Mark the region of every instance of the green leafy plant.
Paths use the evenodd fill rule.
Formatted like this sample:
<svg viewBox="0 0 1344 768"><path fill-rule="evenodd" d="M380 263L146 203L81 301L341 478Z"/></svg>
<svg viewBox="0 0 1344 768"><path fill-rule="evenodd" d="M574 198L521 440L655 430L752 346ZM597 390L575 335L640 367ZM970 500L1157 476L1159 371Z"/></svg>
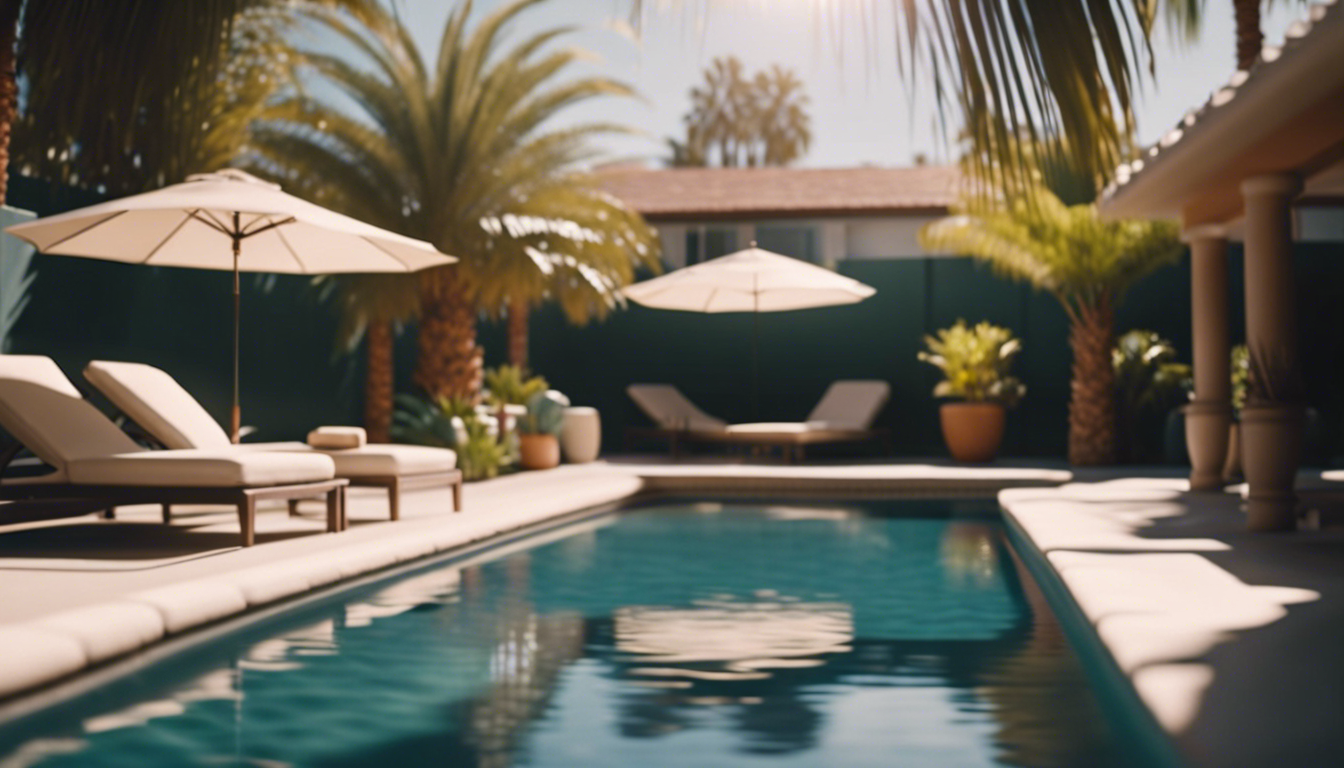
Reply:
<svg viewBox="0 0 1344 768"><path fill-rule="evenodd" d="M919 359L940 369L946 378L932 391L935 397L959 398L971 402L996 402L1012 408L1025 393L1025 384L1009 374L1013 360L1021 349L1021 344L1009 329L984 322L969 326L960 318L953 326L938 331L935 336L925 336L924 341L929 351L919 353Z"/></svg>
<svg viewBox="0 0 1344 768"><path fill-rule="evenodd" d="M479 418L472 403L464 398L442 398L433 402L410 395L398 395L396 401L398 406L393 418L392 435L399 441L423 445L451 448L457 452L459 467L462 471L464 480L473 481L495 477L507 462L507 448L490 432L487 424Z"/></svg>
<svg viewBox="0 0 1344 768"><path fill-rule="evenodd" d="M1238 415L1246 403L1250 377L1250 362L1249 349L1245 344L1233 346L1230 355L1231 399L1234 412Z"/></svg>
<svg viewBox="0 0 1344 768"><path fill-rule="evenodd" d="M510 404L525 405L530 398L549 389L549 383L541 376L527 376L522 367L513 365L502 365L496 368L485 370L484 381L486 389L486 401L490 406L499 407Z"/></svg>
<svg viewBox="0 0 1344 768"><path fill-rule="evenodd" d="M1161 434L1166 413L1187 399L1192 385L1191 367L1176 360L1177 355L1174 346L1154 331L1135 329L1121 336L1112 352L1112 361L1115 372L1118 454L1122 461L1133 462L1158 459Z"/></svg>
<svg viewBox="0 0 1344 768"><path fill-rule="evenodd" d="M549 391L533 394L527 401L527 413L518 420L518 431L522 434L546 434L558 436L562 426L565 403Z"/></svg>

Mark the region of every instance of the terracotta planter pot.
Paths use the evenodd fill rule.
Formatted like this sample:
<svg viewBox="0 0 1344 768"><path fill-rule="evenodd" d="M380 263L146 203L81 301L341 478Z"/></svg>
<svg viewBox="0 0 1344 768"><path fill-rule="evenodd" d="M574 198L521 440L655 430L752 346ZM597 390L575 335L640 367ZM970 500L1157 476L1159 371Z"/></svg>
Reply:
<svg viewBox="0 0 1344 768"><path fill-rule="evenodd" d="M519 434L520 456L519 462L521 467L528 470L547 469L558 466L560 462L560 445L557 436L546 434Z"/></svg>
<svg viewBox="0 0 1344 768"><path fill-rule="evenodd" d="M1295 479L1302 451L1304 423L1304 412L1301 407L1284 405L1248 406L1242 409L1240 427L1242 470L1248 485L1247 501L1248 529L1255 531L1290 530L1296 526Z"/></svg>
<svg viewBox="0 0 1344 768"><path fill-rule="evenodd" d="M953 402L944 404L940 407L940 418L945 441L953 457L960 462L988 462L994 458L1001 443L1004 429L1006 412L1003 404L987 402Z"/></svg>

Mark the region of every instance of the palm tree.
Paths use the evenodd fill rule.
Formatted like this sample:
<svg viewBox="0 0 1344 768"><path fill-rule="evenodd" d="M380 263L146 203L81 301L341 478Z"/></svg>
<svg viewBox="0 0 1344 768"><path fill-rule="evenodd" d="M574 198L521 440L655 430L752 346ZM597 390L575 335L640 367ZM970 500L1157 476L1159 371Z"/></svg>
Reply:
<svg viewBox="0 0 1344 768"><path fill-rule="evenodd" d="M1067 152L1072 162L1092 178L1105 178L1133 147L1133 100L1138 81L1153 65L1148 36L1159 11L1187 33L1198 28L1201 0L1165 0L1161 3L1131 0L992 0L970 3L959 0L868 0L840 11L815 3L814 24L821 27L871 23L881 5L890 4L894 18L895 54L900 71L912 82L925 75L932 79L940 125L946 134L960 121L979 151L993 145L999 153L997 165L976 164L975 170L990 181L1021 191L1033 188L1028 166L1012 153L1007 138L1022 124L1034 138L1059 134L1067 140L1051 151ZM700 24L726 1L681 0L672 4L699 16ZM667 3L633 0L632 17L637 25Z"/></svg>
<svg viewBox="0 0 1344 768"><path fill-rule="evenodd" d="M269 93L273 51L246 35L237 20L251 10L262 11L277 3L273 0L204 0L188 3L147 0L109 0L97 3L4 1L0 8L0 180L11 159L3 144L13 130L13 158L26 173L64 184L101 188L109 193L129 193L178 181L190 173L226 165L246 133L247 112L259 106ZM14 94L15 24L19 24L16 62L27 83L23 115L16 115Z"/></svg>
<svg viewBox="0 0 1344 768"><path fill-rule="evenodd" d="M507 316L508 361L521 369L528 368L528 323L532 307L554 300L570 323L580 325L605 317L614 309L625 304L619 289L633 281L637 266L656 271L660 269L657 235L636 212L614 197L596 190L590 179L581 176L561 177L552 185L535 190L528 200L528 216L511 215L485 221L486 229L496 237L490 242L498 267L491 280L481 286L477 300L490 316Z"/></svg>
<svg viewBox="0 0 1344 768"><path fill-rule="evenodd" d="M249 159L260 169L338 209L356 210L371 223L426 240L462 260L455 266L422 272L417 299L419 315L418 358L413 382L432 397L475 397L480 387L482 353L475 340L478 310L498 310L514 276L536 262L485 224L509 217L548 216L552 208L542 204L569 184L579 196L584 182L570 171L575 162L588 158L587 139L613 126L589 124L545 131L539 126L571 104L601 95L630 95L628 87L603 77L554 82L580 53L547 46L566 30L548 30L505 49L500 42L504 28L521 13L544 0L515 0L475 20L472 2L463 3L449 16L434 65L427 65L407 28L377 0L363 0L343 12L308 6L301 13L315 26L359 53L357 58L328 53L329 49L297 48L290 52L307 78L319 78L357 105L357 114L300 88L277 102L254 128ZM582 264L596 249L576 247L567 254ZM558 246L564 235L553 235L546 242ZM612 230L613 243L625 224ZM308 182L322 179L320 190Z"/></svg>
<svg viewBox="0 0 1344 768"><path fill-rule="evenodd" d="M806 110L809 100L802 90L802 81L790 70L774 64L769 70L757 74L754 81L758 104L756 115L762 153L761 166L784 166L803 156L811 142L810 117Z"/></svg>
<svg viewBox="0 0 1344 768"><path fill-rule="evenodd" d="M1182 252L1176 225L1169 222L1105 222L1098 219L1094 204L1066 205L1043 185L1028 195L1003 201L979 196L968 198L952 216L927 225L920 233L921 244L930 251L964 253L984 261L1007 277L1025 282L1056 297L1070 322L1069 342L1073 355L1069 424L1068 459L1075 465L1113 464L1117 448L1113 358L1115 311L1128 288L1141 278L1178 259Z"/></svg>
<svg viewBox="0 0 1344 768"><path fill-rule="evenodd" d="M684 118L687 133L685 142L667 139L672 152L671 165L704 167L711 164L714 149L721 167L784 166L799 158L811 144L810 117L806 111L808 99L802 90L802 83L793 72L776 65L751 77L746 76L741 61L734 57L714 59L705 72L705 83L691 90L692 109Z"/></svg>

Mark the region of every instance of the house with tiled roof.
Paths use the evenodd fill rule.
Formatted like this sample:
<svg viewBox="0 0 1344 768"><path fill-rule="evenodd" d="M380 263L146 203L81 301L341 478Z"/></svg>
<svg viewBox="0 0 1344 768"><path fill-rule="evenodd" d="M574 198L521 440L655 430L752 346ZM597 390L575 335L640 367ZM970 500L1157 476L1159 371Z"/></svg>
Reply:
<svg viewBox="0 0 1344 768"><path fill-rule="evenodd" d="M604 189L639 212L660 231L665 261L674 268L722 255L756 242L762 247L809 261L832 264L844 259L910 258L930 255L919 246L916 234L924 224L947 213L955 199L961 175L954 167L926 166L899 168L864 167L837 169L761 168L678 168L660 169L621 166L602 169L597 175Z"/></svg>

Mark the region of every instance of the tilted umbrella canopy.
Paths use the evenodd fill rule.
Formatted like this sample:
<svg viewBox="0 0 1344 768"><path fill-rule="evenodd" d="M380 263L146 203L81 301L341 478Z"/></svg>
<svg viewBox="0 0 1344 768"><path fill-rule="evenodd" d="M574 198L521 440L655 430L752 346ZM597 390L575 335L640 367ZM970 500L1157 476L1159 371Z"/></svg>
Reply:
<svg viewBox="0 0 1344 768"><path fill-rule="evenodd" d="M874 295L877 291L872 287L824 268L759 248L753 242L751 247L627 287L623 294L632 301L652 308L709 313L747 312L755 314L854 304ZM754 407L758 408L758 325L754 322L752 345L752 386Z"/></svg>
<svg viewBox="0 0 1344 768"><path fill-rule="evenodd" d="M875 294L875 289L860 282L815 265L758 248L753 247L682 269L627 287L623 292L631 301L653 308L712 313L739 312L777 312L857 303Z"/></svg>
<svg viewBox="0 0 1344 768"><path fill-rule="evenodd" d="M302 274L371 273L407 273L455 262L456 258L438 252L433 245L369 225L284 193L280 187L233 168L214 173L190 176L186 182L9 227L5 231L32 243L40 252L147 265L233 271L234 302L234 379L232 437L237 442L240 419L238 400L238 354L239 272Z"/></svg>

